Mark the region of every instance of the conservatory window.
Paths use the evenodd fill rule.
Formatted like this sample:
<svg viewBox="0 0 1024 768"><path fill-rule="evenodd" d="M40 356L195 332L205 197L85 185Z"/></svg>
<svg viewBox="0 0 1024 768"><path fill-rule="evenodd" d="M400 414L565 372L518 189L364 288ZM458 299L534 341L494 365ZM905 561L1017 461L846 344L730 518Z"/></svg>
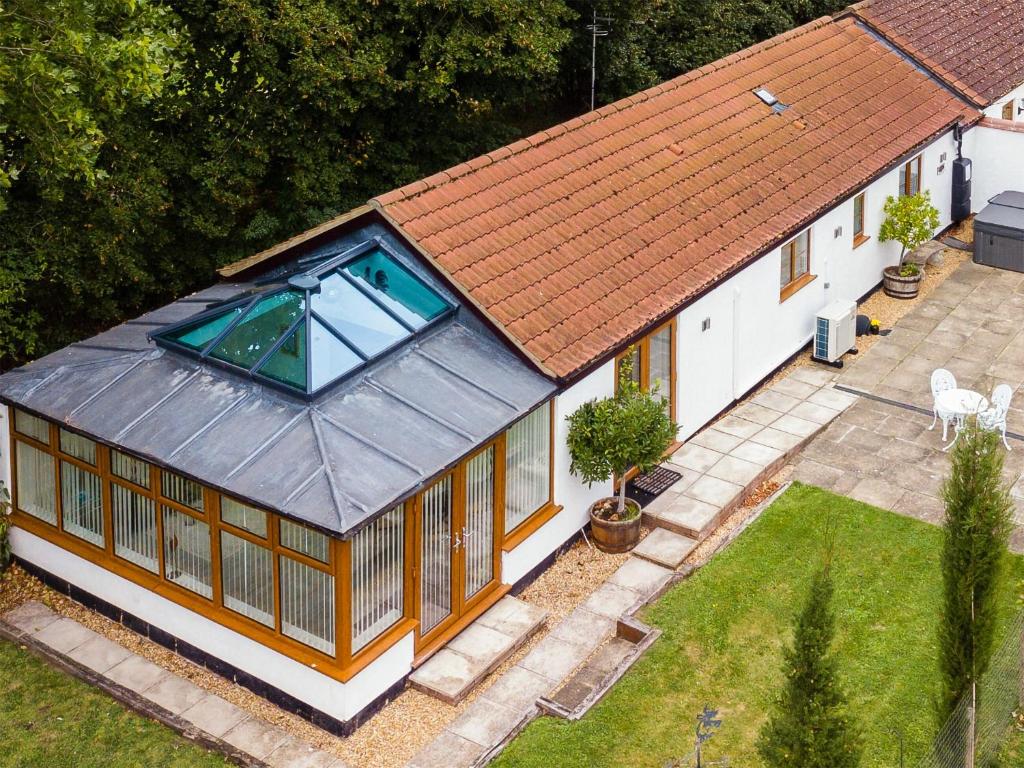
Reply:
<svg viewBox="0 0 1024 768"><path fill-rule="evenodd" d="M96 466L96 444L94 441L61 428L59 431L59 442L60 450L64 453L92 465Z"/></svg>
<svg viewBox="0 0 1024 768"><path fill-rule="evenodd" d="M512 531L547 503L550 499L551 402L548 401L514 424L506 433L505 510L505 533Z"/></svg>
<svg viewBox="0 0 1024 768"><path fill-rule="evenodd" d="M328 536L286 519L280 519L279 540L281 546L325 563L329 562L329 541Z"/></svg>
<svg viewBox="0 0 1024 768"><path fill-rule="evenodd" d="M267 536L267 513L263 511L247 505L225 496L221 496L221 508L220 513L222 521L236 527L250 532L262 538Z"/></svg>
<svg viewBox="0 0 1024 768"><path fill-rule="evenodd" d="M204 512L203 488L199 483L169 471L162 471L161 476L161 492L164 497L199 512Z"/></svg>
<svg viewBox="0 0 1024 768"><path fill-rule="evenodd" d="M159 570L157 533L155 507L153 500L117 483L111 483L111 496L114 539L114 552L117 556L154 573Z"/></svg>
<svg viewBox="0 0 1024 768"><path fill-rule="evenodd" d="M272 553L266 547L226 531L221 531L220 546L221 575L224 606L270 627L274 626L274 596Z"/></svg>
<svg viewBox="0 0 1024 768"><path fill-rule="evenodd" d="M404 507L400 505L375 520L354 537L351 544L352 584L352 653L357 652L397 622L403 616L404 598Z"/></svg>
<svg viewBox="0 0 1024 768"><path fill-rule="evenodd" d="M281 588L281 630L283 634L330 655L335 653L335 592L333 575L281 554L279 561Z"/></svg>
<svg viewBox="0 0 1024 768"><path fill-rule="evenodd" d="M54 460L52 456L19 440L16 444L16 475L17 505L20 510L53 525L57 522Z"/></svg>
<svg viewBox="0 0 1024 768"><path fill-rule="evenodd" d="M63 529L68 533L100 546L104 546L104 522L101 483L99 476L67 461L61 461L61 493Z"/></svg>
<svg viewBox="0 0 1024 768"><path fill-rule="evenodd" d="M18 409L14 409L14 427L17 432L45 444L50 444L49 424L43 419Z"/></svg>
<svg viewBox="0 0 1024 768"><path fill-rule="evenodd" d="M163 507L164 575L167 580L207 598L212 597L210 528L207 523L183 512L167 507Z"/></svg>

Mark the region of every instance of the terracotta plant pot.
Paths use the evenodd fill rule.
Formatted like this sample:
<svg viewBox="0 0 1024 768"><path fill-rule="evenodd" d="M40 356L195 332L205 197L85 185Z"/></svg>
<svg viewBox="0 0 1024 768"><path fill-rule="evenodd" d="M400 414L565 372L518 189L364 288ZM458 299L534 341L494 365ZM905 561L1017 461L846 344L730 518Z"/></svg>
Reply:
<svg viewBox="0 0 1024 768"><path fill-rule="evenodd" d="M886 267L883 271L883 289L886 295L894 298L909 299L917 297L921 280L924 272L920 272L916 275L906 277L899 275L899 267Z"/></svg>
<svg viewBox="0 0 1024 768"><path fill-rule="evenodd" d="M632 499L626 499L627 508L635 510L636 514L630 519L622 521L606 520L596 514L595 510L598 506L610 501L617 502L617 497L606 497L595 502L590 508L590 516L593 540L598 549L607 553L621 553L629 551L639 542L641 523L640 505Z"/></svg>

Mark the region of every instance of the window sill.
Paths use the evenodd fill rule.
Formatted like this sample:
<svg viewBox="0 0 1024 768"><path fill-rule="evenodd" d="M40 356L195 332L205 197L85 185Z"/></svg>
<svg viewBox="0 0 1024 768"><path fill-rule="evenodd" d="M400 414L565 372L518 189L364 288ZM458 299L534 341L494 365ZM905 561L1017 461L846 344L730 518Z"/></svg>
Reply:
<svg viewBox="0 0 1024 768"><path fill-rule="evenodd" d="M804 287L815 280L817 276L810 273L803 275L781 289L780 294L780 303L784 302L795 294Z"/></svg>
<svg viewBox="0 0 1024 768"><path fill-rule="evenodd" d="M562 510L563 506L548 503L520 524L506 535L502 543L502 552L509 552L517 547Z"/></svg>
<svg viewBox="0 0 1024 768"><path fill-rule="evenodd" d="M871 239L870 236L860 235L854 236L853 245L854 250L859 247Z"/></svg>

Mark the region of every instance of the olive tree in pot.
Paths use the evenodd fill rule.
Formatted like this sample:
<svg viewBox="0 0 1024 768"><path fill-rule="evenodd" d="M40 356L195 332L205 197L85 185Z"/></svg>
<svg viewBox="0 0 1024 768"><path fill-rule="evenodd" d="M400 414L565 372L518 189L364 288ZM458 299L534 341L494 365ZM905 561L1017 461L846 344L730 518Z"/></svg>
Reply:
<svg viewBox="0 0 1024 768"><path fill-rule="evenodd" d="M619 389L614 396L586 402L568 417L569 426L567 441L571 459L570 471L591 486L596 482L606 482L617 476L621 480L617 496L602 498L590 507L593 538L599 549L606 552L624 552L633 548L639 539L641 516L640 506L635 500L627 499L625 476L634 467L641 472L649 471L660 461L677 434L678 428L668 415L664 399L655 392L643 392L631 376L631 367L628 355L620 367Z"/></svg>
<svg viewBox="0 0 1024 768"><path fill-rule="evenodd" d="M883 291L891 297L909 299L917 296L923 273L919 264L904 261L908 254L930 239L940 223L938 211L931 202L930 193L926 191L912 195L890 196L886 199L883 209L885 216L879 235L879 242L896 241L902 246L899 265L883 269Z"/></svg>

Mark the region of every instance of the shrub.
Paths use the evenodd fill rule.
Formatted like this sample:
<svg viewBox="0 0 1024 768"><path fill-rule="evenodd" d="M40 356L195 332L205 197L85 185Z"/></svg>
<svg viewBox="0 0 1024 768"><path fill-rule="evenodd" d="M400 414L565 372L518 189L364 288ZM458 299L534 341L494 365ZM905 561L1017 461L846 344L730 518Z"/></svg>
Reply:
<svg viewBox="0 0 1024 768"><path fill-rule="evenodd" d="M569 427L567 441L571 459L570 471L588 484L608 481L615 475L622 477L633 467L644 473L657 465L676 436L678 428L667 413L666 400L655 392L643 392L631 377L631 366L628 354L620 366L620 378L618 390L614 396L586 402L568 417ZM617 511L620 520L625 518L625 481L619 488Z"/></svg>
<svg viewBox="0 0 1024 768"><path fill-rule="evenodd" d="M2 482L0 482L0 574L4 571L11 562L12 555L9 537L11 506L9 492Z"/></svg>
<svg viewBox="0 0 1024 768"><path fill-rule="evenodd" d="M911 196L887 197L883 209L885 217L880 229L879 238L880 242L894 241L900 243L902 247L900 258L901 263L906 254L930 239L940 223L938 210L931 203L930 192L926 191Z"/></svg>

